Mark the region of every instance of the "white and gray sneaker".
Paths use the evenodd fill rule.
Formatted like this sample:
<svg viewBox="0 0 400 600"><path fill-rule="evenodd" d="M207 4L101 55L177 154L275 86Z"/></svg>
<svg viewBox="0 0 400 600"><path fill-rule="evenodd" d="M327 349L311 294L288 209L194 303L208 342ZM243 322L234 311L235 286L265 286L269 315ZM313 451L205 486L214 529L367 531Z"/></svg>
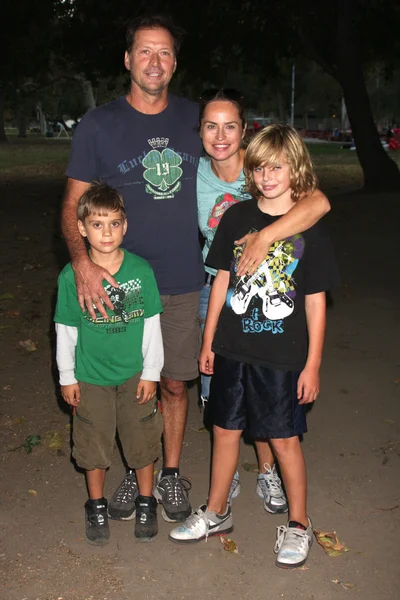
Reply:
<svg viewBox="0 0 400 600"><path fill-rule="evenodd" d="M313 530L311 520L308 518L308 526L305 531L292 522L289 522L287 526L281 526L277 527L277 537L274 550L277 556L275 565L281 568L296 568L301 566L306 562L313 539Z"/></svg>
<svg viewBox="0 0 400 600"><path fill-rule="evenodd" d="M239 473L240 472L236 471L233 478L228 495L227 501L229 505L230 504L232 500L239 496L241 489L240 482Z"/></svg>
<svg viewBox="0 0 400 600"><path fill-rule="evenodd" d="M171 523L182 522L191 515L192 511L188 496L191 485L190 481L186 478L178 475L169 475L162 477L162 472L160 471L157 476L153 490L153 494L159 503L163 505L162 512L162 516L164 520Z"/></svg>
<svg viewBox="0 0 400 600"><path fill-rule="evenodd" d="M283 490L281 481L277 473L275 465L271 468L269 464L265 463L264 465L265 473L260 473L257 478L256 494L264 500L264 508L268 513L279 514L284 513L288 511L287 499Z"/></svg>
<svg viewBox="0 0 400 600"><path fill-rule="evenodd" d="M233 529L233 520L230 505L227 505L226 513L222 515L212 511L208 511L206 505L202 505L189 516L182 525L172 530L169 535L169 539L173 542L181 544L186 544L195 543L212 536L231 532Z"/></svg>
<svg viewBox="0 0 400 600"><path fill-rule="evenodd" d="M114 520L131 520L135 518L136 510L135 502L139 494L135 471L133 470L128 470L122 482L113 495L108 504L108 516Z"/></svg>

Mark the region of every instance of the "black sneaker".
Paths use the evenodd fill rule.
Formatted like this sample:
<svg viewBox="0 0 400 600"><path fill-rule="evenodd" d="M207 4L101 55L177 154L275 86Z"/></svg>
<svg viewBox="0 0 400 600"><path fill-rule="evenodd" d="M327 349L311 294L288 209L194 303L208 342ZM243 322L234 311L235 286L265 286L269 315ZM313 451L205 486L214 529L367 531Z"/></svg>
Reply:
<svg viewBox="0 0 400 600"><path fill-rule="evenodd" d="M150 542L154 540L158 532L157 513L157 500L153 497L147 497L139 495L135 500L136 508L135 537L138 542Z"/></svg>
<svg viewBox="0 0 400 600"><path fill-rule="evenodd" d="M132 520L135 516L135 502L139 494L135 471L129 470L124 479L110 500L108 506L108 515L111 519L118 520Z"/></svg>
<svg viewBox="0 0 400 600"><path fill-rule="evenodd" d="M85 504L85 521L87 542L93 545L103 546L108 543L110 536L107 511L107 500L104 498L94 501L88 500Z"/></svg>
<svg viewBox="0 0 400 600"><path fill-rule="evenodd" d="M191 515L192 510L189 502L188 493L191 488L191 484L189 480L178 475L169 475L162 477L162 472L160 471L157 477L153 493L158 502L163 505L162 515L165 521L173 523L178 522L182 522Z"/></svg>

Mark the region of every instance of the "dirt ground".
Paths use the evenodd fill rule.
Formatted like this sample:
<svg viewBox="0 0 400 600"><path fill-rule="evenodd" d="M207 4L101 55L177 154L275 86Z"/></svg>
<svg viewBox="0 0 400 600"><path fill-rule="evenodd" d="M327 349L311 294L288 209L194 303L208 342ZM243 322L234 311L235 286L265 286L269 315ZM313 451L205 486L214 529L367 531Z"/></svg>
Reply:
<svg viewBox="0 0 400 600"><path fill-rule="evenodd" d="M309 432L303 441L309 476L309 511L316 529L335 531L350 551L331 558L314 542L306 568L288 572L275 568L273 550L276 526L284 523L284 517L267 515L255 493L254 453L251 446L243 444L240 461L242 493L234 503L235 529L232 536L238 547L238 554L227 553L217 538L189 547L174 546L166 539L171 526L160 519L160 535L152 545L135 544L132 523L111 522L112 541L104 548L89 547L84 540L83 505L86 499L84 479L70 461L70 415L58 396L54 366L54 339L52 322L57 274L68 259L59 234L58 222L63 180L32 173L30 178L2 177L0 217L2 248L0 283L0 463L0 600L162 600L249 599L326 600L348 598L370 600L399 598L400 435L399 280L399 196L331 195L333 210L329 219L344 283L329 310L327 340L322 376L322 393L309 415ZM202 431L202 418L193 388L181 472L192 480L191 500L194 506L204 502L208 487L210 446L208 434ZM107 494L111 494L125 472L118 450L107 478ZM10 452L30 435L41 435L41 443L28 455L23 448ZM32 353L18 344L31 339L38 347Z"/></svg>

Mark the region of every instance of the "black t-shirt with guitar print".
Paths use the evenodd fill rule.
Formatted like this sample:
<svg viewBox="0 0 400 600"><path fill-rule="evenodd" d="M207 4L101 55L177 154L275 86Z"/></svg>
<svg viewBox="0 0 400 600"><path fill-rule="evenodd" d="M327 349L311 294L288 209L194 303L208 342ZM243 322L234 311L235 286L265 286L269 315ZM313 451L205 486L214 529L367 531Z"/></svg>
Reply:
<svg viewBox="0 0 400 600"><path fill-rule="evenodd" d="M259 211L256 200L252 199L233 206L225 213L220 223L206 261L209 266L230 272L230 280L225 304L222 309L212 349L215 353L240 361L285 371L301 370L306 362L308 349L308 339L305 309L305 296L329 290L338 285L339 279L331 241L323 224L319 223L307 231L274 243L265 259L254 275L238 277L235 272L244 248L233 243L250 232L259 231L279 218Z"/></svg>

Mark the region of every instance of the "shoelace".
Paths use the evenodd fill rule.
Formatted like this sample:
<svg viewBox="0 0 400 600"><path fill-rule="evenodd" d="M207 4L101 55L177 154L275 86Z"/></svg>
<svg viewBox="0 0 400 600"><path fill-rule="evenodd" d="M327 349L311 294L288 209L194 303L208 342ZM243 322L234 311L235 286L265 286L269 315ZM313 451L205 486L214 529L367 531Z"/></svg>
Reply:
<svg viewBox="0 0 400 600"><path fill-rule="evenodd" d="M188 529L193 526L195 528L199 521L200 520L204 521L206 528L206 543L208 539L209 529L209 520L207 514L200 507L194 511L192 513L185 521L184 526Z"/></svg>
<svg viewBox="0 0 400 600"><path fill-rule="evenodd" d="M135 488L137 487L136 477L134 471L129 471L125 477L120 487L116 496L116 501L125 503L132 500L134 495Z"/></svg>
<svg viewBox="0 0 400 600"><path fill-rule="evenodd" d="M264 467L266 473L269 489L271 496L277 497L281 497L282 495L281 481L274 467L271 468L269 464L265 462ZM261 480L262 484L267 485L263 477Z"/></svg>
<svg viewBox="0 0 400 600"><path fill-rule="evenodd" d="M191 483L187 478L175 475L176 476L168 476L161 478L160 483L165 479L165 484L161 487L166 491L167 495L167 501L172 504L176 506L186 501L188 493L192 487Z"/></svg>
<svg viewBox="0 0 400 600"><path fill-rule="evenodd" d="M281 526L277 526L277 539L275 543L274 550L275 553L278 553L284 541L287 546L291 546L297 549L298 542L301 537L301 544L306 543L307 533L305 530L299 529L293 527Z"/></svg>

